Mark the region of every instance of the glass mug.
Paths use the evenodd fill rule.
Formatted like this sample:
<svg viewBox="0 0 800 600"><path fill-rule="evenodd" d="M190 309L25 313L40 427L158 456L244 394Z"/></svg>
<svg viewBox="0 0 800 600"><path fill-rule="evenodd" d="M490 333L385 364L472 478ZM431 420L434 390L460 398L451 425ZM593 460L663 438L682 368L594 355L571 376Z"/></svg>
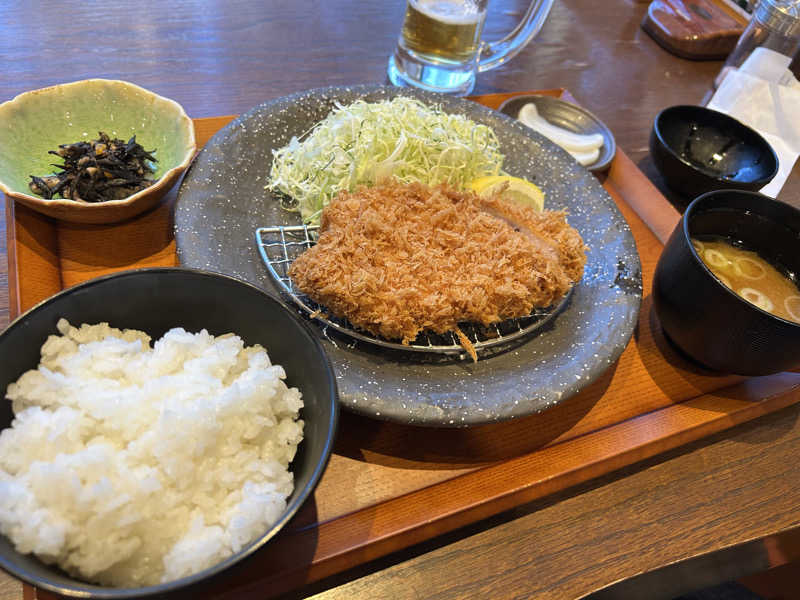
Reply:
<svg viewBox="0 0 800 600"><path fill-rule="evenodd" d="M407 0L407 8L401 33L394 54L389 58L388 73L390 81L396 86L412 86L431 91L460 95L467 95L474 87L476 74L499 66L517 54L541 29L555 0L533 0L522 20L506 37L491 43L481 41L481 34L486 17L488 0Z"/></svg>

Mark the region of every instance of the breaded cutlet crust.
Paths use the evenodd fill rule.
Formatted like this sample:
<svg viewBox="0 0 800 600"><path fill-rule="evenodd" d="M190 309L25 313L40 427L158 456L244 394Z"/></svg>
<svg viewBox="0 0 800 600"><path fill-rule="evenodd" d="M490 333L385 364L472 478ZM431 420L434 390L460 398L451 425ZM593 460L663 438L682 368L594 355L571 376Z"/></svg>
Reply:
<svg viewBox="0 0 800 600"><path fill-rule="evenodd" d="M354 326L389 340L413 341L422 329L440 333L457 330L458 322L489 324L530 314L534 308L553 306L583 274L586 247L577 231L568 225L563 211L539 211L511 203L496 196L487 199L470 192L455 191L444 186L430 187L420 184L401 184L395 181L339 195L323 212L318 243L293 261L289 274L298 288L336 316L347 318Z"/></svg>

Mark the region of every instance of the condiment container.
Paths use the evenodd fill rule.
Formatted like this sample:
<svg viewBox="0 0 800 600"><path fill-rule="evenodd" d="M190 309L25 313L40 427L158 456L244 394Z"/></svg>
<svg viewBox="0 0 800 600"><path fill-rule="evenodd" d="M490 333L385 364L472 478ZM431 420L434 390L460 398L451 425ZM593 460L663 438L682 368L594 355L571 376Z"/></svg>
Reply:
<svg viewBox="0 0 800 600"><path fill-rule="evenodd" d="M800 47L800 0L761 0L757 5L750 21L713 84L713 92L719 87L723 80L732 69L739 69L769 81L779 82L794 56Z"/></svg>

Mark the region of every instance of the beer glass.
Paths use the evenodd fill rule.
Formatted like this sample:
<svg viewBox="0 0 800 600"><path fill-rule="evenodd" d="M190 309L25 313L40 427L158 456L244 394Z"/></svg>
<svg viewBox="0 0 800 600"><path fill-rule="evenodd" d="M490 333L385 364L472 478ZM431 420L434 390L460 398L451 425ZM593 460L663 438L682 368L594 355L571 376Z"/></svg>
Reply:
<svg viewBox="0 0 800 600"><path fill-rule="evenodd" d="M388 73L390 81L396 86L412 86L431 91L460 95L467 95L474 87L476 74L499 66L517 54L541 29L555 0L533 0L520 23L505 37L495 42L481 41L481 34L486 17L488 0L408 0L402 29L394 54L389 58Z"/></svg>

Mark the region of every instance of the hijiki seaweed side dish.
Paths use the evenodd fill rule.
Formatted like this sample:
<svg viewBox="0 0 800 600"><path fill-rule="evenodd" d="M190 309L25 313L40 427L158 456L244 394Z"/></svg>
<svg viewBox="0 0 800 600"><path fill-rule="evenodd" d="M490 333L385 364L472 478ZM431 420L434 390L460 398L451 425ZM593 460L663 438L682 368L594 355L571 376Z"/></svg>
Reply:
<svg viewBox="0 0 800 600"><path fill-rule="evenodd" d="M153 164L158 160L152 155L156 150L147 151L136 142L135 135L127 142L116 138L112 139L105 133L99 131L99 139L59 145L58 150L50 150L49 154L61 157L64 164L53 164L60 172L46 176L31 175L29 187L32 192L49 200L60 196L65 199L88 202L100 202L123 199L154 184L156 180L149 178L156 171Z"/></svg>

